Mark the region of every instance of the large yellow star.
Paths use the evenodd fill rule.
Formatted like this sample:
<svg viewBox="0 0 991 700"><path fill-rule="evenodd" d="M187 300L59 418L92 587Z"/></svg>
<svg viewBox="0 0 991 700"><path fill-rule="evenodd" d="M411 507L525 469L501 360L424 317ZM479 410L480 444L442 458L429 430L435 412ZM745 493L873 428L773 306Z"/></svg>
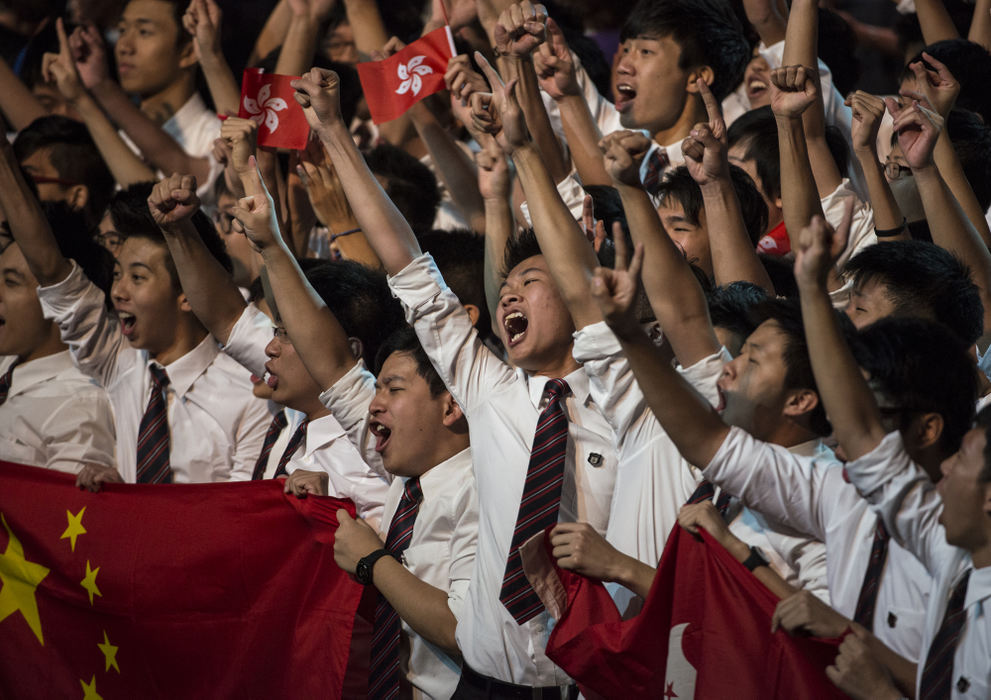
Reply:
<svg viewBox="0 0 991 700"><path fill-rule="evenodd" d="M86 561L86 573L85 578L79 583L89 593L89 601L92 606L93 602L93 598L94 594L102 597L102 594L99 590L96 583L96 577L99 571L100 567L92 569L89 560Z"/></svg>
<svg viewBox="0 0 991 700"><path fill-rule="evenodd" d="M119 674L120 670L116 659L116 655L119 647L111 644L109 641L106 631L104 629L104 642L99 644L98 647L105 657L106 666L105 671L109 671L112 666Z"/></svg>
<svg viewBox="0 0 991 700"><path fill-rule="evenodd" d="M16 611L20 612L40 643L44 644L41 624L35 595L37 586L49 574L49 569L36 563L27 561L24 557L23 547L8 525L1 512L0 518L9 538L6 550L0 557L0 580L2 584L0 591L0 623Z"/></svg>
<svg viewBox="0 0 991 700"><path fill-rule="evenodd" d="M77 514L73 515L70 511L66 511L68 526L59 539L70 538L71 551L74 551L76 539L79 535L88 533L81 522L85 510L84 506Z"/></svg>
<svg viewBox="0 0 991 700"><path fill-rule="evenodd" d="M89 684L85 683L82 679L79 680L84 692L83 700L103 700L101 696L97 693L95 681L95 675L93 675Z"/></svg>

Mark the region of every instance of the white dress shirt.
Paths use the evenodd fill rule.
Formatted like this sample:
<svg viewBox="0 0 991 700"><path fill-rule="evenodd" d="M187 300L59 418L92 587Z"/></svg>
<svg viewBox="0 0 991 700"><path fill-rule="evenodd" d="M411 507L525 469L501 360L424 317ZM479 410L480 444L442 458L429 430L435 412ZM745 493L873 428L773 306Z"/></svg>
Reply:
<svg viewBox="0 0 991 700"><path fill-rule="evenodd" d="M408 546L400 560L408 570L422 581L448 593L448 605L456 619L461 617L474 565L478 535L478 503L472 466L471 449L467 448L432 468L418 478L423 495ZM460 658L454 658L422 637L402 620L402 629L409 642L401 644L401 668L412 686L414 698L449 698L457 686L461 671ZM408 479L396 478L386 498L380 533L384 541Z"/></svg>
<svg viewBox="0 0 991 700"><path fill-rule="evenodd" d="M479 529L478 550L465 613L459 621L456 637L466 663L475 671L503 681L533 686L566 685L570 680L544 654L552 620L546 612L519 626L499 599L534 436L547 377L530 376L509 366L483 345L456 296L447 288L430 255L422 255L389 280L426 352L468 420L479 499ZM569 419L569 437L559 513L560 521L586 521L602 534L606 530L617 466L610 427L591 401L587 376L582 369L563 377L573 392L563 403Z"/></svg>
<svg viewBox="0 0 991 700"><path fill-rule="evenodd" d="M769 518L825 543L827 574L831 604L839 612L852 620L870 558L878 517L853 486L843 479L841 466L826 447L809 456L800 456L782 447L762 442L735 426L703 473L706 478L741 498L748 506ZM931 583L928 573L916 557L891 538L885 565L878 586L873 624L875 635L896 652L914 662L920 658L925 615Z"/></svg>
<svg viewBox="0 0 991 700"><path fill-rule="evenodd" d="M0 408L0 460L48 468L76 474L87 464L115 467L115 440L113 415L106 392L74 366L69 350L15 365L7 398ZM5 374L17 358L12 356L0 357L0 375Z"/></svg>
<svg viewBox="0 0 991 700"><path fill-rule="evenodd" d="M920 657L924 659L941 624L951 591L967 569L972 569L964 603L965 619L955 652L951 682L951 697L955 700L967 699L984 700L991 696L991 618L987 609L991 603L991 567L975 568L968 552L946 542L944 527L937 521L943 505L935 486L923 470L909 456L898 431L887 435L873 451L846 465L848 477L885 523L892 537L917 556L932 577L933 584L927 609ZM924 662L918 665L916 688L921 684Z"/></svg>
<svg viewBox="0 0 991 700"><path fill-rule="evenodd" d="M170 436L170 463L175 483L250 480L271 416L265 402L253 396L247 375L237 363L220 353L212 337L207 336L199 345L165 367L169 380L167 395ZM114 412L117 438L117 465L123 479L131 484L136 481L137 442L140 422L148 404L152 386L148 351L132 348L121 332L119 320L104 307L104 294L88 280L74 262L70 274L59 283L37 289L44 314L60 325L63 342L67 343L77 366L106 389Z"/></svg>

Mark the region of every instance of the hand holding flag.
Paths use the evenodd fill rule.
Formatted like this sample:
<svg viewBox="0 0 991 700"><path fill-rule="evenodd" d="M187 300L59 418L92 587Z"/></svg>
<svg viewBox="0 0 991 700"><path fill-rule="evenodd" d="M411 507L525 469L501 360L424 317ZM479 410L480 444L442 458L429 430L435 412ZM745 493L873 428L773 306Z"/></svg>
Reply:
<svg viewBox="0 0 991 700"><path fill-rule="evenodd" d="M258 125L257 141L259 146L275 148L287 148L297 150L305 148L309 135L309 126L301 108L289 99L293 93L292 84L296 79L292 76L264 73L257 69L246 69L243 74L241 98L238 115L240 118L251 119Z"/></svg>

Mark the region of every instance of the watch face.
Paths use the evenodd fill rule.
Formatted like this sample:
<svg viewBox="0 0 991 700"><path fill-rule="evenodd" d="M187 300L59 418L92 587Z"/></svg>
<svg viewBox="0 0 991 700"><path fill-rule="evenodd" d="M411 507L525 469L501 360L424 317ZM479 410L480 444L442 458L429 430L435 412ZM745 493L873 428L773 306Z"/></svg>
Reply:
<svg viewBox="0 0 991 700"><path fill-rule="evenodd" d="M359 582L367 585L368 581L368 569L367 562L362 560L357 563L356 570L356 577Z"/></svg>

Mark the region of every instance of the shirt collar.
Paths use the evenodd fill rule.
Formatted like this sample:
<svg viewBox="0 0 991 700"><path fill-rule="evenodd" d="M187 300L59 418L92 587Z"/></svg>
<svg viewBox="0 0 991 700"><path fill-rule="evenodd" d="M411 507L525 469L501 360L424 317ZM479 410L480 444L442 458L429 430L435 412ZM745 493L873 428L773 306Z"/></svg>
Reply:
<svg viewBox="0 0 991 700"><path fill-rule="evenodd" d="M815 457L828 455L832 455L831 451L823 442L819 437L802 443L800 443L787 448L789 452L795 455L805 457Z"/></svg>
<svg viewBox="0 0 991 700"><path fill-rule="evenodd" d="M8 397L22 393L36 385L54 378L61 373L75 369L69 350L66 350L33 360L29 362L17 364L14 369L11 381L11 386ZM4 373L10 366L11 362L5 362L3 366Z"/></svg>
<svg viewBox="0 0 991 700"><path fill-rule="evenodd" d="M969 608L973 604L983 601L991 596L991 566L975 569L971 573L968 583L967 592L965 602L965 608ZM970 563L969 555L966 560Z"/></svg>
<svg viewBox="0 0 991 700"><path fill-rule="evenodd" d="M572 394L583 406L590 400L590 390L588 378L585 370L581 367L562 378L568 383ZM529 395L534 406L540 409L545 387L550 378L540 375L532 375L524 373L528 386Z"/></svg>
<svg viewBox="0 0 991 700"><path fill-rule="evenodd" d="M190 389L198 377L204 373L214 360L219 352L218 346L212 336L208 334L201 343L181 357L164 367L169 379L169 385L178 397L184 396Z"/></svg>
<svg viewBox="0 0 991 700"><path fill-rule="evenodd" d="M323 447L338 439L346 437L346 432L335 417L331 414L326 415L309 421L307 426L304 446L301 454L308 456L314 451Z"/></svg>
<svg viewBox="0 0 991 700"><path fill-rule="evenodd" d="M451 482L459 478L459 472L471 469L471 451L470 447L455 454L423 473L419 478L420 486L425 498L436 490L439 491L450 487ZM408 479L404 478L403 483Z"/></svg>
<svg viewBox="0 0 991 700"><path fill-rule="evenodd" d="M200 120L203 112L208 111L202 98L198 92L196 92L162 125L162 129L175 138Z"/></svg>

